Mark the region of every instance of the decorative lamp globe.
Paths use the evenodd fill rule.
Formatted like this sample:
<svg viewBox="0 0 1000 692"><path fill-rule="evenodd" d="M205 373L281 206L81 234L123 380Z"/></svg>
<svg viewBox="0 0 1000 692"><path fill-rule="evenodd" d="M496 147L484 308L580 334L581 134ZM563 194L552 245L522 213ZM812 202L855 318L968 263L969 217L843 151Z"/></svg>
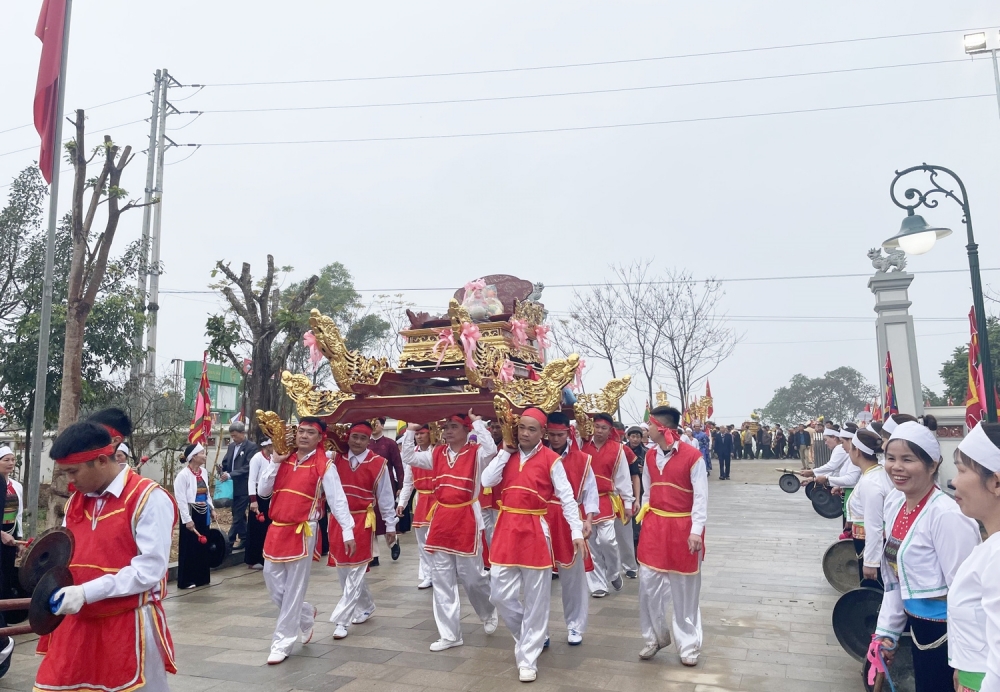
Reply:
<svg viewBox="0 0 1000 692"><path fill-rule="evenodd" d="M887 250L899 248L909 255L918 255L923 254L931 250L937 240L946 237L952 233L951 229L931 227L921 215L916 215L910 210L902 223L898 234L883 242L882 247Z"/></svg>

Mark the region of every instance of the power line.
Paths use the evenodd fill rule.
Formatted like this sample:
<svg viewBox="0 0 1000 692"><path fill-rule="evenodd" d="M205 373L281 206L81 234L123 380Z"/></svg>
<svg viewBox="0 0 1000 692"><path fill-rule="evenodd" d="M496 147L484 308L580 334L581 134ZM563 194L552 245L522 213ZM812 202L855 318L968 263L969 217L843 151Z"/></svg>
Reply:
<svg viewBox="0 0 1000 692"><path fill-rule="evenodd" d="M956 33L983 30L979 28L943 30L853 38L749 48L702 52L650 57L534 66L475 70L360 77L348 77L323 79L235 82L208 84L193 84L187 86L227 87L352 82L462 76L536 71L636 63L741 54L800 48L825 46Z"/></svg>
<svg viewBox="0 0 1000 692"><path fill-rule="evenodd" d="M92 128L92 130L109 130L127 126L133 124L146 121L147 119L143 118L141 119L115 125L96 128ZM40 148L38 144L36 144L25 148L1 153L0 152L0 157L6 156ZM64 144L73 138L68 138L63 141Z"/></svg>
<svg viewBox="0 0 1000 692"><path fill-rule="evenodd" d="M205 142L199 145L215 147L254 146L360 143L475 138L533 134L542 134L619 129L653 126L734 120L752 118L839 111L925 103L942 102L983 98L995 99L995 94L969 95L898 101L764 112L674 119L668 120L547 128L485 132L401 136L300 140L249 141L239 142ZM200 146L197 144L183 144L182 146Z"/></svg>
<svg viewBox="0 0 1000 692"><path fill-rule="evenodd" d="M83 109L86 111L91 111L106 106L115 104L145 95L151 93L147 91L136 94L93 106ZM33 126L33 123L29 123L4 130L0 130L0 134L3 134ZM67 112L64 117L68 117L72 115L72 112Z"/></svg>
<svg viewBox="0 0 1000 692"><path fill-rule="evenodd" d="M751 345L775 345L798 344L821 343L865 342L871 342L876 340L875 335L867 338L839 339L825 339L815 340L793 341L750 342L740 342L740 346ZM915 336L920 339L940 336L954 336L967 335L967 332L949 332L945 333L938 333L919 335Z"/></svg>
<svg viewBox="0 0 1000 692"><path fill-rule="evenodd" d="M246 108L206 110L200 113L214 114L332 110L456 104L536 99L575 96L634 92L700 86L706 86L805 77L829 75L945 64L966 63L966 58L932 61L816 71L690 82L640 86L521 95L416 101L315 106Z"/></svg>

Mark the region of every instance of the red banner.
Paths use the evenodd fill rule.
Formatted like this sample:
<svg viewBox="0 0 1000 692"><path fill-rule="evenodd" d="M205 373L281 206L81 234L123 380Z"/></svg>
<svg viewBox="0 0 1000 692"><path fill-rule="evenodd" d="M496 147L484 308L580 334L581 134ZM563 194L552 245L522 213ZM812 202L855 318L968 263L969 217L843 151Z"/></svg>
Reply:
<svg viewBox="0 0 1000 692"><path fill-rule="evenodd" d="M890 353L887 351L885 366L885 393L883 411L883 419L893 414L899 413L897 401Z"/></svg>
<svg viewBox="0 0 1000 692"><path fill-rule="evenodd" d="M56 121L62 115L57 112L58 106L59 83L62 60L66 9L66 0L43 0L35 34L42 41L42 48L33 106L34 125L41 138L41 144L39 156L39 167L46 181L51 184L54 154L60 146L60 142L55 142Z"/></svg>
<svg viewBox="0 0 1000 692"><path fill-rule="evenodd" d="M212 417L210 397L210 385L207 372L207 351L203 359L203 368L198 392L196 396L193 419L190 427L188 439L189 443L201 443L203 446L207 446L212 427Z"/></svg>
<svg viewBox="0 0 1000 692"><path fill-rule="evenodd" d="M986 409L984 393L985 389L980 357L978 334L974 308L969 312L970 328L970 339L968 363L968 377L966 397L966 424L971 431L985 416Z"/></svg>

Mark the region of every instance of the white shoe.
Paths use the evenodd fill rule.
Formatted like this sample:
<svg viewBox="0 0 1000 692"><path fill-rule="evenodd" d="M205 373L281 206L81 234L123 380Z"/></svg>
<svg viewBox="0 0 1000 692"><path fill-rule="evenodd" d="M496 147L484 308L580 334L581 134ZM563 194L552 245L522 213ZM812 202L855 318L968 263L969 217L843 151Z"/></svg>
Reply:
<svg viewBox="0 0 1000 692"><path fill-rule="evenodd" d="M599 589L591 593L593 598L603 598L609 595L607 590Z"/></svg>
<svg viewBox="0 0 1000 692"><path fill-rule="evenodd" d="M484 621L484 627L485 633L489 635L495 633L498 627L498 612L495 608L489 617Z"/></svg>
<svg viewBox="0 0 1000 692"><path fill-rule="evenodd" d="M526 683L535 681L537 677L537 671L529 668L521 667L519 670L519 680Z"/></svg>
<svg viewBox="0 0 1000 692"><path fill-rule="evenodd" d="M252 570L260 571L264 569L264 565L259 563L252 566L251 567Z"/></svg>
<svg viewBox="0 0 1000 692"><path fill-rule="evenodd" d="M568 644L572 646L576 646L582 643L583 638L581 634L577 631L573 629L568 629Z"/></svg>
<svg viewBox="0 0 1000 692"><path fill-rule="evenodd" d="M279 652L275 652L271 651L267 659L267 665L276 665L281 663L287 658L286 654Z"/></svg>
<svg viewBox="0 0 1000 692"><path fill-rule="evenodd" d="M309 643L313 637L314 631L314 626L310 627L308 631L304 631L300 633L299 641L304 645ZM314 607L314 611L313 615L314 623L318 614L318 609Z"/></svg>
<svg viewBox="0 0 1000 692"><path fill-rule="evenodd" d="M369 620L375 611L375 605L371 609L364 612L352 618L352 624L361 624Z"/></svg>
<svg viewBox="0 0 1000 692"><path fill-rule="evenodd" d="M464 643L463 639L455 640L441 639L436 641L430 645L430 652L438 652L463 645Z"/></svg>
<svg viewBox="0 0 1000 692"><path fill-rule="evenodd" d="M699 658L698 653L689 656L681 657L681 662L684 666L691 667L696 666Z"/></svg>
<svg viewBox="0 0 1000 692"><path fill-rule="evenodd" d="M422 590L432 587L432 580L428 578L423 580L418 584L417 588Z"/></svg>
<svg viewBox="0 0 1000 692"><path fill-rule="evenodd" d="M644 660L648 660L652 658L661 648L658 644L646 644L640 651L639 655L640 659Z"/></svg>
<svg viewBox="0 0 1000 692"><path fill-rule="evenodd" d="M333 637L334 640L337 640L346 638L348 634L347 628L343 625L337 625L334 632Z"/></svg>

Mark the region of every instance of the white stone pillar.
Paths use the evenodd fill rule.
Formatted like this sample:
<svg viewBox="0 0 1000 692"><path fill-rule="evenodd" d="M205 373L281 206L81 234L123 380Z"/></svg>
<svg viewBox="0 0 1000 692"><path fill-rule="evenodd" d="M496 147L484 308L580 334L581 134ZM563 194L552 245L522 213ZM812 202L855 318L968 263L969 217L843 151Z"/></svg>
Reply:
<svg viewBox="0 0 1000 692"><path fill-rule="evenodd" d="M914 276L904 271L877 272L867 283L876 299L874 310L878 315L876 322L880 400L885 398L885 363L887 350L891 355L897 402L899 412L917 416L923 415L923 400L916 346L913 318L907 313L911 303L908 299L908 288Z"/></svg>

